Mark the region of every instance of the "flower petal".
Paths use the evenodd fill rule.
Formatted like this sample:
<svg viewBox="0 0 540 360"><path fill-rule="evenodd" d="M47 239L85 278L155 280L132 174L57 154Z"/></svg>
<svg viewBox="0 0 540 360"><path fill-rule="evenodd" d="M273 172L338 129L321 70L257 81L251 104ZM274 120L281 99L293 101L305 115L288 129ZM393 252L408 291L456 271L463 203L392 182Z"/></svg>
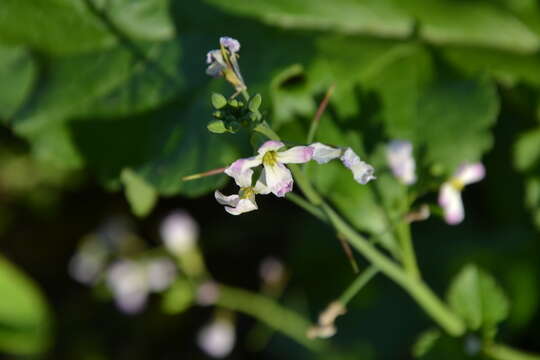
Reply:
<svg viewBox="0 0 540 360"><path fill-rule="evenodd" d="M394 175L398 180L407 185L412 184L416 182L416 176L415 172L416 168L415 160L412 155L413 147L411 142L399 140L395 140L388 143L386 154L387 160Z"/></svg>
<svg viewBox="0 0 540 360"><path fill-rule="evenodd" d="M216 199L219 204L234 207L236 207L240 199L239 195L235 194L233 195L227 196L216 190L214 194Z"/></svg>
<svg viewBox="0 0 540 360"><path fill-rule="evenodd" d="M186 212L182 210L177 210L166 217L160 226L160 234L166 248L172 253L177 255L185 253L193 248L198 238L199 233L199 229L198 225L192 217Z"/></svg>
<svg viewBox="0 0 540 360"><path fill-rule="evenodd" d="M445 221L449 224L452 225L458 224L463 221L464 217L464 210L460 191L456 190L450 183L446 182L441 187L438 200L440 206L443 208Z"/></svg>
<svg viewBox="0 0 540 360"><path fill-rule="evenodd" d="M270 165L264 165L264 169L261 175L262 182L268 186L272 193L279 197L283 197L286 193L291 191L293 186L293 179L289 169L285 165L278 163L272 166Z"/></svg>
<svg viewBox="0 0 540 360"><path fill-rule="evenodd" d="M485 169L482 163L474 163L470 164L462 164L458 169L454 175L454 177L461 181L465 185L477 182L481 180L485 177Z"/></svg>
<svg viewBox="0 0 540 360"><path fill-rule="evenodd" d="M224 172L228 175L234 178L236 184L240 187L246 187L251 186L252 182L252 176L253 172L250 168L260 165L261 161L260 157L250 157L252 158L239 159L232 163Z"/></svg>
<svg viewBox="0 0 540 360"><path fill-rule="evenodd" d="M314 150L312 156L312 160L315 160L317 163L322 164L326 163L341 156L342 150L338 148L334 148L324 144L318 142L310 145L310 147Z"/></svg>
<svg viewBox="0 0 540 360"><path fill-rule="evenodd" d="M257 181L254 187L254 190L256 194L260 194L265 195L271 192L270 188L262 181L262 176L261 179L257 180Z"/></svg>
<svg viewBox="0 0 540 360"><path fill-rule="evenodd" d="M233 215L237 215L259 209L255 201L255 200L254 196L250 198L244 199L240 199L236 206L232 207L226 206L225 209L227 212Z"/></svg>
<svg viewBox="0 0 540 360"><path fill-rule="evenodd" d="M240 45L239 41L233 38L229 37L221 37L220 40L220 44L226 48L231 52L234 53L239 51L240 49Z"/></svg>
<svg viewBox="0 0 540 360"><path fill-rule="evenodd" d="M282 163L286 164L287 163L304 163L309 161L312 157L314 149L308 146L296 146L285 151L279 152L277 154L277 160Z"/></svg>
<svg viewBox="0 0 540 360"><path fill-rule="evenodd" d="M269 151L276 151L281 148L285 146L285 145L282 141L269 140L262 144L260 148L258 149L258 153L262 155Z"/></svg>
<svg viewBox="0 0 540 360"><path fill-rule="evenodd" d="M344 165L352 171L354 179L359 183L363 185L367 184L371 180L377 178L373 174L375 169L370 165L365 162L361 161L357 154L350 148L347 148L344 153L340 158Z"/></svg>

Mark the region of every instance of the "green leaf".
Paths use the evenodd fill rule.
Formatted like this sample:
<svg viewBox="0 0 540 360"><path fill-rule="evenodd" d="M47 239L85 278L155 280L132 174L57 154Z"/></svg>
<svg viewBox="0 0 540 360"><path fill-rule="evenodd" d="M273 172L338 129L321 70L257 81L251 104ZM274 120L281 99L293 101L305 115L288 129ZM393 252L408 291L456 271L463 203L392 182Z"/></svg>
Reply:
<svg viewBox="0 0 540 360"><path fill-rule="evenodd" d="M62 54L101 49L112 46L116 43L116 38L108 31L106 27L90 10L84 1L58 0L43 1L39 0L3 0L0 4L0 41L8 44L19 45L25 45L46 52Z"/></svg>
<svg viewBox="0 0 540 360"><path fill-rule="evenodd" d="M491 275L474 265L466 265L454 279L451 284L448 293L448 302L455 313L460 315L471 330L478 330L482 328L485 336L492 338L495 334L497 324L503 320L508 316L509 306L508 300L502 290Z"/></svg>
<svg viewBox="0 0 540 360"><path fill-rule="evenodd" d="M404 10L419 20L419 33L421 37L433 43L443 45L454 44L490 47L524 53L532 53L538 50L540 45L540 40L537 34L529 29L525 24L512 14L486 1L476 1L472 2L444 0L435 1L427 0L414 0L400 3Z"/></svg>
<svg viewBox="0 0 540 360"><path fill-rule="evenodd" d="M263 22L285 28L328 30L350 34L373 34L381 36L391 36L406 37L413 31L413 22L411 17L389 0L367 0L363 1L347 0L335 0L331 2L323 0L268 0L264 1L234 0L224 1L212 0L205 1L230 13L257 18Z"/></svg>
<svg viewBox="0 0 540 360"><path fill-rule="evenodd" d="M221 120L214 120L209 123L208 122L207 128L210 132L218 134L224 133L228 131L226 126L224 122Z"/></svg>
<svg viewBox="0 0 540 360"><path fill-rule="evenodd" d="M442 334L441 334L440 330L436 329L431 329L421 333L418 337L413 347L413 357L418 358L423 356L430 351L435 344L440 338Z"/></svg>
<svg viewBox="0 0 540 360"><path fill-rule="evenodd" d="M427 51L421 47L415 46L400 47L400 51L386 64L365 81L366 87L380 97L380 108L376 108L370 120L364 120L364 125L358 124L359 129L365 130L369 123L383 123L385 133L391 139L406 139L412 141L415 146L426 150L424 161L430 166L442 166L449 174L461 163L467 161L478 161L481 157L492 145L492 136L489 130L496 120L499 106L496 88L491 81L484 79L474 79L455 76L449 77L445 74L438 74Z"/></svg>
<svg viewBox="0 0 540 360"><path fill-rule="evenodd" d="M25 275L6 259L0 256L0 292L2 296L0 300L0 350L6 352L14 354L33 354L43 352L48 348L50 341L51 318L45 300L36 285Z"/></svg>
<svg viewBox="0 0 540 360"><path fill-rule="evenodd" d="M125 187L125 195L129 203L134 214L141 217L147 215L153 208L157 202L158 196L155 189L143 179L130 169L126 168L121 173L121 179Z"/></svg>
<svg viewBox="0 0 540 360"><path fill-rule="evenodd" d="M23 102L30 91L37 74L36 64L28 51L21 47L14 47L12 48L0 46L0 78L2 82L0 89L0 118L8 120L11 117Z"/></svg>
<svg viewBox="0 0 540 360"><path fill-rule="evenodd" d="M530 171L535 169L540 163L540 129L534 129L536 130L529 131L520 136L515 144L514 155L514 164L519 171Z"/></svg>

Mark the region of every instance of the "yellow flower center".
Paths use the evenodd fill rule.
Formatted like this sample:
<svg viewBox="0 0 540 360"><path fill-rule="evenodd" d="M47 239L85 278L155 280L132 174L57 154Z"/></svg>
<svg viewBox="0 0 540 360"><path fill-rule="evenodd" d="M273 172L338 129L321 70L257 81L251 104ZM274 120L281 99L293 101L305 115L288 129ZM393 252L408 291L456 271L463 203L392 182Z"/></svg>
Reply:
<svg viewBox="0 0 540 360"><path fill-rule="evenodd" d="M239 195L241 199L247 199L251 198L255 196L255 192L253 188L254 187L245 187L240 189Z"/></svg>
<svg viewBox="0 0 540 360"><path fill-rule="evenodd" d="M455 189L458 191L462 191L465 185L462 181L456 178L450 180L450 185Z"/></svg>
<svg viewBox="0 0 540 360"><path fill-rule="evenodd" d="M276 151L269 151L265 153L262 160L263 165L266 165L273 166L277 164L277 155Z"/></svg>

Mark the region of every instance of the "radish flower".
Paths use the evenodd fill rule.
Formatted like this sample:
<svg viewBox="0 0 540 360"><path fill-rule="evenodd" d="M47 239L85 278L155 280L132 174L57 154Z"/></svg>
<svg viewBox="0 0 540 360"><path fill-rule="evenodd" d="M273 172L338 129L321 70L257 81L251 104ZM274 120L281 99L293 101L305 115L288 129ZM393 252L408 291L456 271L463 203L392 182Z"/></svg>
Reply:
<svg viewBox="0 0 540 360"><path fill-rule="evenodd" d="M416 172L416 164L412 153L413 151L413 144L407 141L395 140L387 144L386 155L388 163L395 177L401 182L406 185L414 184L417 180L415 170Z"/></svg>
<svg viewBox="0 0 540 360"><path fill-rule="evenodd" d="M485 176L485 167L480 163L474 163L472 164L465 164L461 165L452 177L441 186L438 199L439 205L443 208L445 221L449 224L453 225L458 224L464 220L464 209L461 194L461 192L465 186L482 180Z"/></svg>

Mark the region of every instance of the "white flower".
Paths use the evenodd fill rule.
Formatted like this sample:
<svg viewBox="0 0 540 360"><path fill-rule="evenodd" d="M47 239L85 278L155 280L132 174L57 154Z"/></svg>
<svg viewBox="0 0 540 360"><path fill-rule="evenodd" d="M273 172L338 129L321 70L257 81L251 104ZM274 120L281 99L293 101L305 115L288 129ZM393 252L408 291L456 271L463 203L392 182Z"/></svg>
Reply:
<svg viewBox="0 0 540 360"><path fill-rule="evenodd" d="M231 53L235 53L239 51L240 49L240 45L239 41L233 38L224 36L226 37L220 37L220 45L228 49Z"/></svg>
<svg viewBox="0 0 540 360"><path fill-rule="evenodd" d="M359 157L351 148L347 148L343 154L340 158L344 165L352 171L354 179L359 183L363 185L367 184L370 180L377 179L373 174L375 169L370 165L365 162L361 161Z"/></svg>
<svg viewBox="0 0 540 360"><path fill-rule="evenodd" d="M335 148L318 142L310 145L309 147L313 149L312 160L314 160L321 165L339 157L343 164L353 172L353 176L356 181L363 185L376 178L373 174L374 172L374 168L365 162L361 161L358 155L350 148Z"/></svg>
<svg viewBox="0 0 540 360"><path fill-rule="evenodd" d="M264 184L259 181L252 187L252 180L253 170L246 165L246 159L239 159L229 166L225 171L226 174L234 178L235 182L240 188L239 193L233 195L227 196L218 191L214 193L216 199L220 204L225 205L225 210L232 215L237 215L258 209L255 199L255 194L267 194L271 191Z"/></svg>
<svg viewBox="0 0 540 360"><path fill-rule="evenodd" d="M177 210L166 217L161 224L160 229L160 233L163 241L167 249L172 253L176 255L180 255L192 249L196 242L199 234L199 230L198 225L192 217L186 212L182 210Z"/></svg>
<svg viewBox="0 0 540 360"><path fill-rule="evenodd" d="M268 257L263 260L259 267L259 274L264 283L269 285L273 285L278 284L284 279L285 275L285 269L282 262L277 259L273 257Z"/></svg>
<svg viewBox="0 0 540 360"><path fill-rule="evenodd" d="M206 74L210 76L215 77L222 76L225 69L227 69L227 65L222 56L221 50L215 49L217 50L212 50L207 53L206 58L206 63L210 65L207 67Z"/></svg>
<svg viewBox="0 0 540 360"><path fill-rule="evenodd" d="M409 185L416 183L416 173L415 175L416 167L415 160L412 153L413 151L413 144L407 141L393 140L387 145L386 154L387 160L394 175L398 180L404 184Z"/></svg>
<svg viewBox="0 0 540 360"><path fill-rule="evenodd" d="M109 250L106 245L99 238L91 237L83 242L76 254L72 258L69 263L69 273L75 280L88 285L93 284L97 281L105 267L107 258L109 255Z"/></svg>
<svg viewBox="0 0 540 360"><path fill-rule="evenodd" d="M119 309L124 312L130 314L137 313L144 309L148 296L152 292L159 292L164 290L174 281L176 274L176 269L174 264L166 258L157 258L149 261L139 260L120 260L112 264L108 270L107 277L107 285L113 294L115 302Z"/></svg>
<svg viewBox="0 0 540 360"><path fill-rule="evenodd" d="M485 167L480 163L474 163L472 164L464 164L460 166L453 176L441 186L438 199L439 205L443 208L445 221L450 225L458 224L464 220L464 209L461 196L461 192L466 185L481 181L485 176Z"/></svg>
<svg viewBox="0 0 540 360"><path fill-rule="evenodd" d="M209 355L215 358L222 358L228 355L232 350L234 346L236 337L233 325L229 320L222 319L218 319L207 325L201 328L197 336L197 343L202 350Z"/></svg>
<svg viewBox="0 0 540 360"><path fill-rule="evenodd" d="M342 153L342 149L336 148L317 142L309 145L313 150L312 160L315 160L317 163L322 164L326 163L332 160L340 157Z"/></svg>
<svg viewBox="0 0 540 360"><path fill-rule="evenodd" d="M207 54L206 61L209 65L206 71L207 74L214 77L223 76L233 85L238 92L245 90L246 86L240 71L237 59L238 55L237 53L240 49L240 43L235 39L228 37L220 37L220 49L211 50Z"/></svg>
<svg viewBox="0 0 540 360"><path fill-rule="evenodd" d="M270 140L264 143L258 150L258 155L245 159L241 159L234 163L230 168L235 167L237 172L242 172L250 168L258 166L262 164L264 168L258 181L268 188L272 193L279 197L283 197L287 193L292 191L293 183L292 172L284 165L290 163L304 163L310 160L314 150L308 146L297 146L284 151L277 151L286 145L280 141Z"/></svg>

